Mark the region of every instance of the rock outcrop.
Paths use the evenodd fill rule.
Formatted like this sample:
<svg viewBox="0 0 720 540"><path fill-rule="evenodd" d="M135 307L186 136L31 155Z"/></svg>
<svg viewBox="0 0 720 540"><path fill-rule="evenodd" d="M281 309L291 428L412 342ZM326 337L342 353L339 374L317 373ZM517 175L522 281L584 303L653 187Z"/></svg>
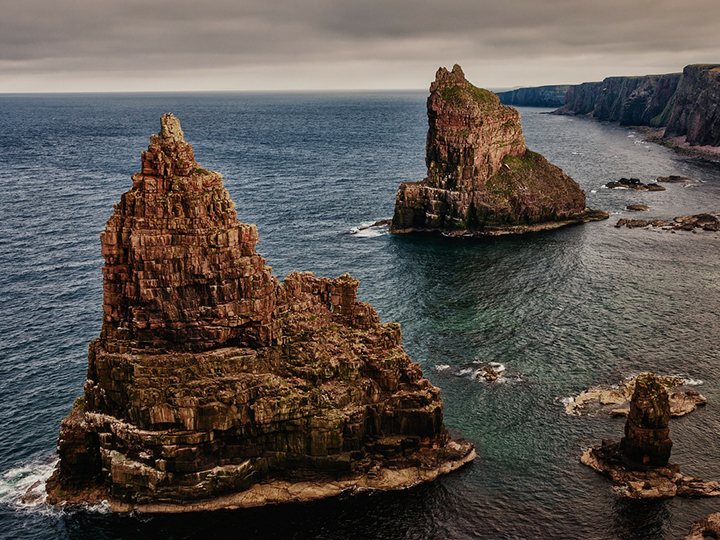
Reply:
<svg viewBox="0 0 720 540"><path fill-rule="evenodd" d="M698 540L715 539L720 538L720 513L712 513L705 518L693 524L691 531L683 540Z"/></svg>
<svg viewBox="0 0 720 540"><path fill-rule="evenodd" d="M675 231L679 230L695 232L695 229L701 229L707 231L715 232L720 231L720 218L711 214L698 214L696 215L679 216L671 220L658 219L648 220L623 218L618 220L615 227L620 228L624 226L628 228L642 228L647 227L660 228L667 230Z"/></svg>
<svg viewBox="0 0 720 540"><path fill-rule="evenodd" d="M666 188L656 183L643 184L638 178L622 178L619 180L606 183L605 187L612 189L617 188L632 189L638 191L665 191Z"/></svg>
<svg viewBox="0 0 720 540"><path fill-rule="evenodd" d="M630 498L662 498L678 496L693 497L709 497L720 496L720 484L682 475L679 466L669 463L672 445L669 435L670 406L667 391L661 380L652 373L642 373L636 379L624 436L620 442L603 441L599 447L588 449L581 457L582 463L609 477L617 484L615 490L618 494Z"/></svg>
<svg viewBox="0 0 720 540"><path fill-rule="evenodd" d="M548 85L537 87L525 87L503 92L496 92L502 104L506 105L515 106L543 107L554 108L561 107L565 102L565 97L571 85Z"/></svg>
<svg viewBox="0 0 720 540"><path fill-rule="evenodd" d="M258 236L255 226L240 223L220 174L200 168L175 116L163 115L160 132L142 155L142 172L133 175L133 188L123 195L101 236L104 284L103 326L100 338L90 344L86 390L61 425L58 447L61 463L48 484L48 501L58 505L109 499L114 510L165 512L245 507L277 502L310 500L356 489L400 489L434 478L475 458L471 443L450 439L445 428L439 390L428 382L403 350L399 325L381 324L374 308L356 299L358 281L347 275L332 280L307 273L292 273L280 284L255 249Z"/></svg>
<svg viewBox="0 0 720 540"><path fill-rule="evenodd" d="M581 416L602 413L617 417L629 415L630 409L630 404L632 397L635 392L637 377L633 377L624 380L613 386L608 385L591 387L576 396L565 400L565 410L567 414ZM657 376L657 380L667 391L670 410L670 417L679 417L691 413L698 407L706 404L707 400L703 395L692 389L687 389L687 381L679 377L667 376Z"/></svg>
<svg viewBox="0 0 720 540"><path fill-rule="evenodd" d="M559 114L584 115L603 121L617 122L622 125L662 128L659 134L668 146L685 147L720 147L720 65L704 64L686 66L681 74L651 75L636 77L609 77L600 82L585 83L569 87L564 105L555 112Z"/></svg>
<svg viewBox="0 0 720 540"><path fill-rule="evenodd" d="M585 205L585 194L573 180L539 154L529 151L525 144L518 112L513 108L502 105L494 93L474 86L467 81L460 66L454 65L452 72L440 67L430 88L430 96L427 103L429 127L426 146L427 177L421 182L401 184L397 196L391 231L396 233L419 230L448 232L455 234L500 234L524 232L607 217L607 214L590 212Z"/></svg>

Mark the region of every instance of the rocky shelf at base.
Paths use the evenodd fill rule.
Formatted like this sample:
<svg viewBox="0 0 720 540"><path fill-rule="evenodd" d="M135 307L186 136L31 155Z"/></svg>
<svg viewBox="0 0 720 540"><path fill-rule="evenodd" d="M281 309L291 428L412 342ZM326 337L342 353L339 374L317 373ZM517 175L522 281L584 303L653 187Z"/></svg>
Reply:
<svg viewBox="0 0 720 540"><path fill-rule="evenodd" d="M634 393L637 377L630 377L613 386L594 386L565 401L565 408L566 414L579 416L605 413L616 417L627 416L630 409L630 402ZM701 394L694 390L686 389L687 381L678 377L657 375L657 380L667 391L670 417L680 417L695 411L697 407L707 404L707 399Z"/></svg>
<svg viewBox="0 0 720 540"><path fill-rule="evenodd" d="M609 218L609 214L603 211L588 209L583 212L571 218L559 221L546 221L530 224L508 225L502 226L498 225L494 226L489 225L476 229L458 229L449 231L441 228L423 228L391 229L392 233L402 234L416 232L440 232L447 236L456 237L489 237L498 236L519 235L553 230L572 225L576 225L593 221L601 221Z"/></svg>
<svg viewBox="0 0 720 540"><path fill-rule="evenodd" d="M606 213L587 209L584 193L576 182L538 153L530 151L525 144L519 114L514 108L502 105L494 93L474 86L467 81L460 66L454 65L452 72L440 67L431 86L427 106L429 127L426 148L427 177L423 181L401 184L398 191L390 232L438 231L458 236L468 235L489 236L535 232L610 217Z"/></svg>
<svg viewBox="0 0 720 540"><path fill-rule="evenodd" d="M444 427L441 395L402 349L400 325L381 322L371 305L357 301L358 281L347 275L332 280L294 271L280 284L255 248L258 238L256 227L240 223L220 174L200 168L175 116L163 115L160 131L142 157L142 172L133 176L133 188L123 195L101 236L104 286L103 326L100 338L90 343L85 391L61 425L58 442L59 466L47 483L48 503L68 506L108 499L113 509L158 512L192 511L309 500L365 489L403 489L458 468L475 458L474 445L461 439L452 440Z"/></svg>
<svg viewBox="0 0 720 540"><path fill-rule="evenodd" d="M705 231L716 232L720 231L720 218L711 214L698 214L696 215L691 215L675 217L673 220L653 219L644 220L640 219L629 219L625 218L619 219L615 226L616 228L620 228L624 226L628 228L642 228L646 227L661 228L664 230L677 231L679 230L695 232L695 229L701 229Z"/></svg>

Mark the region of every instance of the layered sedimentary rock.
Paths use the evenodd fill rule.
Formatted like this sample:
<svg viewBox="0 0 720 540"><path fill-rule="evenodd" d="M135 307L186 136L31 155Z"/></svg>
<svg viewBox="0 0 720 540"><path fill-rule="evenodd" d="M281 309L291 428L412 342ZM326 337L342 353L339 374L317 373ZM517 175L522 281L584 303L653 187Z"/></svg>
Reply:
<svg viewBox="0 0 720 540"><path fill-rule="evenodd" d="M720 65L690 65L684 68L682 77L675 93L671 110L668 116L665 138L682 137L691 145L702 146L720 146Z"/></svg>
<svg viewBox="0 0 720 540"><path fill-rule="evenodd" d="M680 81L680 74L669 74L667 75L650 75L638 77L609 77L600 82L576 85L569 87L563 106L556 112L560 114L588 115L602 121L618 122L622 125L634 125L661 126L664 121L663 113L672 99Z"/></svg>
<svg viewBox="0 0 720 540"><path fill-rule="evenodd" d="M109 498L114 509L169 512L252 506L273 502L309 500L359 488L396 489L407 487L455 469L475 457L471 443L451 440L444 427L440 391L429 383L402 348L399 325L381 324L374 308L356 299L358 281L347 275L332 280L294 272L280 284L255 249L258 236L255 226L240 223L220 174L200 168L175 116L163 115L160 132L142 155L142 172L133 176L133 188L123 195L101 236L104 263L104 313L101 337L91 343L85 393L61 425L59 441L60 466L48 484L49 501L60 505Z"/></svg>
<svg viewBox="0 0 720 540"><path fill-rule="evenodd" d="M708 482L681 474L679 465L669 463L672 445L669 434L670 405L666 388L662 380L652 373L642 373L636 379L625 429L625 435L620 442L603 441L599 447L589 449L581 456L581 462L613 480L617 484L615 489L618 494L630 498L662 498L678 496L693 497L711 497L720 496L720 483Z"/></svg>
<svg viewBox="0 0 720 540"><path fill-rule="evenodd" d="M665 128L659 132L668 144L695 146L720 146L720 65L686 65L682 74L650 75L638 77L608 77L601 82L585 83L569 87L564 105L555 112L559 114L586 115L604 121L618 122L622 125L645 126Z"/></svg>
<svg viewBox="0 0 720 540"><path fill-rule="evenodd" d="M573 180L539 154L530 151L525 144L518 112L513 108L502 105L494 93L474 86L467 81L460 66L455 65L451 71L440 68L430 88L430 96L427 103L429 127L426 146L427 177L421 182L401 184L397 196L391 231L436 230L460 233L497 234L505 232L525 232L534 224L584 221L590 216L585 205L585 194Z"/></svg>
<svg viewBox="0 0 720 540"><path fill-rule="evenodd" d="M662 466L667 464L669 460L672 446L672 442L669 437L670 407L667 390L658 377L651 373L643 373L637 377L633 394L630 403L630 409L625 428L625 434L620 443L620 450L625 458L630 462L650 466Z"/></svg>
<svg viewBox="0 0 720 540"><path fill-rule="evenodd" d="M561 107L565 102L565 97L571 85L547 85L538 87L525 87L503 92L498 92L497 94L500 100L504 105L517 106L544 107Z"/></svg>

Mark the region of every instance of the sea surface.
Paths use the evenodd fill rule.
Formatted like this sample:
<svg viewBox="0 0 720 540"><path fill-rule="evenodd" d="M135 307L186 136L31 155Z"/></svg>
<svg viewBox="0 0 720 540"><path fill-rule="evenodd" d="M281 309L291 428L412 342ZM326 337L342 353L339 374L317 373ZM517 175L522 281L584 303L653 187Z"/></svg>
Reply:
<svg viewBox="0 0 720 540"><path fill-rule="evenodd" d="M720 234L613 228L620 216L670 218L687 213L720 212L720 168L643 141L639 132L578 118L547 115L544 109L520 108L527 144L561 167L585 188L589 206L612 212L610 220L534 235L488 240L459 239L433 235L393 236L378 228L357 229L392 214L398 183L423 179L426 129L425 93L203 94L137 94L0 96L0 539L149 539L233 538L252 539L681 539L693 521L720 508L720 499L627 502L613 495L610 482L577 462L582 450L604 438L621 438L623 419L566 416L562 400L594 384L615 383L644 369L687 377L709 400L708 406L670 423L674 459L686 473L720 480ZM176 113L201 165L222 173L242 221L258 225L260 250L279 278L296 269L332 277L348 272L361 280L359 296L375 305L383 321L401 322L406 350L443 394L446 424L477 444L479 456L474 463L438 481L402 492L348 497L304 505L177 516L111 515L103 505L69 513L20 499L29 487L38 493L52 468L59 424L83 389L88 342L100 334L102 287L99 235L121 194L131 187L130 175L140 170L140 155L164 112ZM649 181L674 173L699 180L690 187L668 183L665 193L604 189L605 182L629 176ZM493 361L507 368L502 382L492 384L475 379L479 362ZM628 203L648 204L652 210L639 215L623 210Z"/></svg>

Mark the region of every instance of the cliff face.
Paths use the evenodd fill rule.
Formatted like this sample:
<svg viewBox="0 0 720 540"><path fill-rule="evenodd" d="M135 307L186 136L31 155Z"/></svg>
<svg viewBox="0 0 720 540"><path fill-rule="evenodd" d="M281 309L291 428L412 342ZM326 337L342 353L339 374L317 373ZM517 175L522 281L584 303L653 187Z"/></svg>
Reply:
<svg viewBox="0 0 720 540"><path fill-rule="evenodd" d="M254 226L240 223L220 175L199 167L175 117L164 115L161 128L142 157L142 172L133 176L133 188L123 196L101 237L104 266L104 317L101 337L90 344L88 375L85 391L61 426L58 444L60 465L48 484L49 501L57 504L85 502L109 497L114 509L176 512L313 499L356 488L398 489L455 469L475 457L472 444L450 440L444 427L441 397L403 350L399 325L381 324L374 308L356 299L358 281L347 275L333 280L293 272L280 285L255 249L258 236Z"/></svg>
<svg viewBox="0 0 720 540"><path fill-rule="evenodd" d="M603 121L617 122L623 125L638 125L659 126L663 120L663 113L670 102L680 79L680 74L671 74L667 75L652 75L641 77L610 77L599 83L585 83L569 88L565 103L556 113L563 114L589 115Z"/></svg>
<svg viewBox="0 0 720 540"><path fill-rule="evenodd" d="M702 145L720 146L720 65L690 65L685 68L674 98L673 105L668 118L665 136L670 137L683 136L690 145L704 146Z"/></svg>
<svg viewBox="0 0 720 540"><path fill-rule="evenodd" d="M544 107L561 107L565 102L565 97L570 85L549 85L545 86L520 88L514 90L496 93L500 100L504 105L517 106Z"/></svg>
<svg viewBox="0 0 720 540"><path fill-rule="evenodd" d="M518 112L510 107L503 106L495 94L474 86L467 81L460 67L456 65L451 72L441 68L430 88L430 96L427 103L429 127L426 146L427 178L421 182L401 184L398 192L392 226L394 233L412 230L435 230L482 232L490 228L572 219L585 211L585 194L575 182L539 154L529 151L525 145Z"/></svg>
<svg viewBox="0 0 720 540"><path fill-rule="evenodd" d="M587 115L602 121L618 122L622 125L646 126L666 128L663 136L667 139L679 137L690 146L720 146L720 65L690 65L685 67L682 74L654 75L639 77L610 77L599 83L586 83L569 87L564 105L555 112L559 114Z"/></svg>

